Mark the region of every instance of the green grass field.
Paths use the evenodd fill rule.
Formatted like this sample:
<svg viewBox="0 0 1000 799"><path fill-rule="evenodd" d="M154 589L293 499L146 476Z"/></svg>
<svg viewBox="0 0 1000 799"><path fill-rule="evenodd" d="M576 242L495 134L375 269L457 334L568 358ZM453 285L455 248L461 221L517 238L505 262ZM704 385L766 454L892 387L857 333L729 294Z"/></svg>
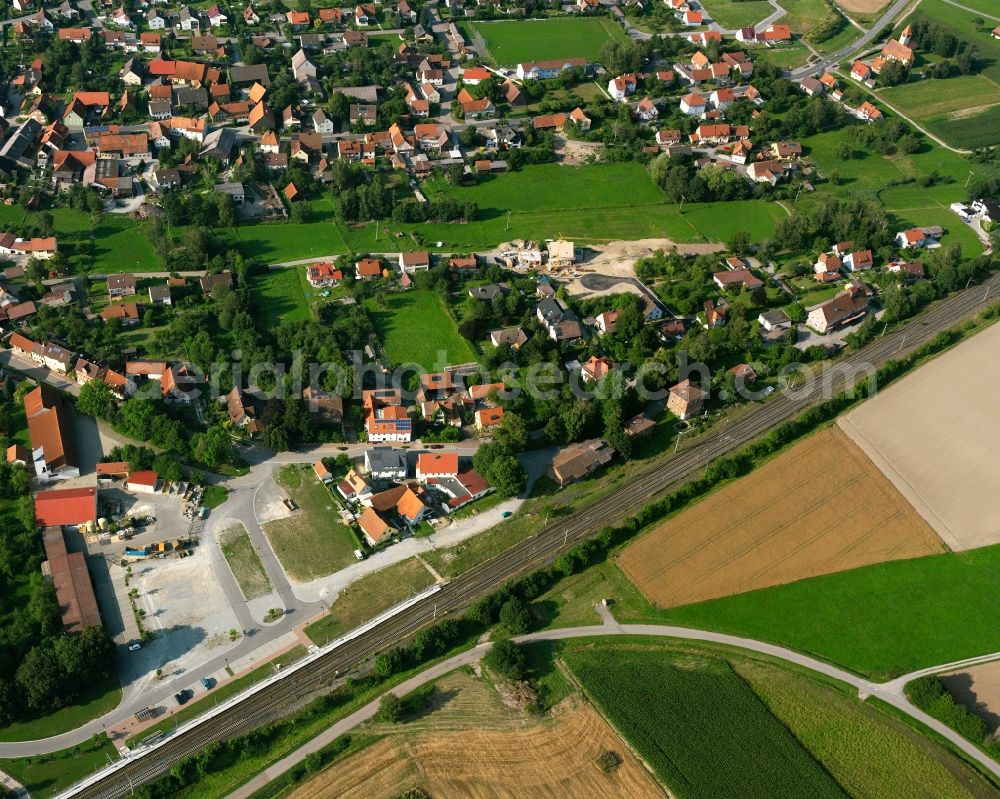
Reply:
<svg viewBox="0 0 1000 799"><path fill-rule="evenodd" d="M431 371L438 371L450 364L457 365L475 360L476 354L471 344L459 335L455 322L448 312L439 294L430 290L412 290L387 296L388 308L380 308L373 299L366 300L365 304L373 318L374 323L389 359L396 364L415 363Z"/></svg>
<svg viewBox="0 0 1000 799"><path fill-rule="evenodd" d="M324 617L306 627L304 632L316 645L322 645L370 620L379 614L433 584L434 578L426 567L415 557L387 567L364 577L346 588L337 597Z"/></svg>
<svg viewBox="0 0 1000 799"><path fill-rule="evenodd" d="M933 20L950 28L956 37L975 46L978 60L982 65L982 73L1000 84L1000 41L993 39L990 32L1000 21L1000 11L993 2L970 2L958 4L979 10L980 14L973 13L940 0L922 0L916 11L906 21L922 17ZM980 15L984 20L982 25L973 25L973 19ZM901 27L906 22L900 22L897 27Z"/></svg>
<svg viewBox="0 0 1000 799"><path fill-rule="evenodd" d="M655 613L656 617L673 623L703 629L713 629L780 643L878 679L888 679L916 669L1000 650L1000 631L992 620L992 601L1000 568L1000 545L973 550L880 564Z"/></svg>
<svg viewBox="0 0 1000 799"><path fill-rule="evenodd" d="M527 61L581 57L596 61L604 44L611 39L625 40L626 36L621 27L609 19L560 17L541 20L476 22L472 25L486 43L489 54L496 65L511 66Z"/></svg>
<svg viewBox="0 0 1000 799"><path fill-rule="evenodd" d="M597 645L590 648L572 648L562 654L564 661L591 700L678 799L717 799L721 797L815 797L846 797L842 789L802 745L769 711L762 701L723 659L670 653L662 649L616 644Z"/></svg>
<svg viewBox="0 0 1000 799"><path fill-rule="evenodd" d="M480 176L473 186L459 186L445 180L428 180L423 184L429 199L446 196L465 202L473 201L478 204L481 217L499 214L512 210L523 213L561 209L585 209L611 207L655 205L665 202L665 195L652 181L647 171L638 163L628 162L615 164L572 167L553 164L528 165L518 171L499 175Z"/></svg>
<svg viewBox="0 0 1000 799"><path fill-rule="evenodd" d="M271 582L256 551L245 527L239 522L221 533L220 545L225 558L237 582L244 597L248 601L266 595L272 590Z"/></svg>
<svg viewBox="0 0 1000 799"><path fill-rule="evenodd" d="M987 110L970 116L927 122L926 127L933 133L954 146L969 149L993 146L1000 143L1000 105L994 105ZM993 92L1000 92L1000 85Z"/></svg>
<svg viewBox="0 0 1000 799"><path fill-rule="evenodd" d="M358 545L357 538L351 529L340 522L336 513L337 503L329 489L318 481L309 465L282 467L275 480L300 508L289 516L266 522L261 527L287 574L295 580L305 581L328 575L355 561L353 551Z"/></svg>
<svg viewBox="0 0 1000 799"><path fill-rule="evenodd" d="M255 303L261 314L263 323L271 328L282 322L290 322L303 321L311 318L310 308L303 289L305 266L295 266L266 271L251 278L251 290Z"/></svg>
<svg viewBox="0 0 1000 799"><path fill-rule="evenodd" d="M251 257L267 263L277 263L315 257L321 257L348 253L348 248L331 217L305 223L275 223L240 226L227 232L232 245L246 257Z"/></svg>
<svg viewBox="0 0 1000 799"><path fill-rule="evenodd" d="M710 17L722 27L728 29L735 29L753 26L760 22L770 15L774 10L766 0L747 0L740 2L733 0L708 0L704 7Z"/></svg>
<svg viewBox="0 0 1000 799"><path fill-rule="evenodd" d="M792 69L804 65L809 57L811 51L800 41L795 41L771 48L758 46L746 48L754 60L772 64L783 69Z"/></svg>
<svg viewBox="0 0 1000 799"><path fill-rule="evenodd" d="M1000 85L981 74L937 80L929 79L880 90L877 94L953 146L968 148L987 146L1000 143Z"/></svg>

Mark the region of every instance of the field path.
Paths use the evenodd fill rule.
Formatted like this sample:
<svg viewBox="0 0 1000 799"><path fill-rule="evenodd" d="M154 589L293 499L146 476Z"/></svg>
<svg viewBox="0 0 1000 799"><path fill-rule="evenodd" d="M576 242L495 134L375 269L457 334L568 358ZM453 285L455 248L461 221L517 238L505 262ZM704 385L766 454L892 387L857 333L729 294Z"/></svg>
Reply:
<svg viewBox="0 0 1000 799"><path fill-rule="evenodd" d="M665 625L618 624L605 607L598 612L604 624L548 630L517 637L512 640L520 643L566 640L598 636L627 635L675 638L720 644L760 653L810 670L854 687L862 700L873 697L885 702L946 739L954 746L994 775L1000 778L1000 765L956 732L912 705L906 698L903 689L906 683L917 677L1000 659L1000 652L920 670L886 683L874 683L844 670L806 655L770 643L719 633ZM247 799L263 787L300 763L311 753L319 750L374 716L379 711L381 696L333 725L324 732L262 772L229 795L226 799ZM401 697L463 666L477 663L493 644L485 642L432 666L388 691Z"/></svg>

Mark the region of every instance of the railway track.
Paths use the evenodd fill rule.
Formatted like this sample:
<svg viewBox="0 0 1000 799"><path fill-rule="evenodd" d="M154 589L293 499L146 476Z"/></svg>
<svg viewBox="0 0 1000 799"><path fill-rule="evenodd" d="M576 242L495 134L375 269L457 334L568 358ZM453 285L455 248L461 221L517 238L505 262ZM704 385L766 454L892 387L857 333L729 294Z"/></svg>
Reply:
<svg viewBox="0 0 1000 799"><path fill-rule="evenodd" d="M877 340L825 372L802 393L776 396L753 412L706 436L701 442L648 471L569 518L554 523L451 581L435 594L282 679L271 684L210 721L167 740L146 755L138 755L102 779L76 790L69 788L59 799L115 799L129 795L136 786L166 774L174 763L201 750L207 744L239 735L281 716L290 705L328 684L337 674L399 642L444 615L467 607L472 601L533 568L552 561L561 552L605 526L619 522L631 512L700 470L714 459L750 441L818 401L833 396L844 389L852 371L879 366L893 358L905 356L936 335L987 306L990 296L1000 298L1000 274L973 289L946 299L909 324Z"/></svg>

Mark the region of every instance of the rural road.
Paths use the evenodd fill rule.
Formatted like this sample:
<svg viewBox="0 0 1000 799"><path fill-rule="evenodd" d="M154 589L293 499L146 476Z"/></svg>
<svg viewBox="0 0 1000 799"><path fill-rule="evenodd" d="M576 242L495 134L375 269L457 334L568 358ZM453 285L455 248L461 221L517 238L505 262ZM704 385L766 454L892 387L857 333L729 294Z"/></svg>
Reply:
<svg viewBox="0 0 1000 799"><path fill-rule="evenodd" d="M915 707L906 699L903 688L906 683L918 677L999 659L1000 652L964 661L940 665L904 675L888 683L874 683L818 660L791 650L764 642L719 633L662 625L618 624L605 607L597 606L605 624L548 630L514 638L518 642L557 641L598 636L625 635L672 638L725 645L762 654L808 669L856 688L861 699L875 697L891 705L939 734L995 775L1000 777L1000 765L955 732ZM371 718L378 712L381 696L330 727L324 732L270 767L229 795L226 799L246 799L272 781L300 763L311 753L317 751ZM478 662L490 648L491 643L484 643L435 665L396 686L391 692L401 697L462 666Z"/></svg>

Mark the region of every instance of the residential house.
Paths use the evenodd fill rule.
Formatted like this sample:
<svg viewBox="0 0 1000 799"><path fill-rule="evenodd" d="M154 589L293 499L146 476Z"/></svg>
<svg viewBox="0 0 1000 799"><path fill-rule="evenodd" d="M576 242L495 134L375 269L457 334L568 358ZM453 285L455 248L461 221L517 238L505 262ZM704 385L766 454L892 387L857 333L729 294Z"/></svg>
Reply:
<svg viewBox="0 0 1000 799"><path fill-rule="evenodd" d="M865 315L869 306L870 292L863 284L857 281L850 281L842 292L838 293L834 298L818 306L809 312L806 323L811 328L821 334L825 334L837 327L857 321Z"/></svg>
<svg viewBox="0 0 1000 799"><path fill-rule="evenodd" d="M317 262L306 266L306 274L308 282L315 288L338 286L341 282L343 277L341 270L337 269L333 263L329 262Z"/></svg>
<svg viewBox="0 0 1000 799"><path fill-rule="evenodd" d="M351 502L363 502L370 499L373 494L373 489L366 479L353 468L351 468L342 480L337 484L337 490L346 501Z"/></svg>
<svg viewBox="0 0 1000 799"><path fill-rule="evenodd" d="M355 263L355 279L359 280L363 280L382 276L383 270L383 266L380 260L376 258L361 259Z"/></svg>
<svg viewBox="0 0 1000 799"><path fill-rule="evenodd" d="M492 331L490 334L490 342L496 347L507 344L517 349L528 340L527 335L523 329L519 327L513 327Z"/></svg>
<svg viewBox="0 0 1000 799"><path fill-rule="evenodd" d="M751 270L744 266L741 266L737 268L713 274L713 282L722 290L727 291L733 288L742 288L748 291L754 291L762 288L764 284L760 279L755 276Z"/></svg>
<svg viewBox="0 0 1000 799"><path fill-rule="evenodd" d="M430 254L426 251L413 251L409 252L400 252L399 257L399 266L401 271L412 274L417 271L421 271L429 269L430 265Z"/></svg>
<svg viewBox="0 0 1000 799"><path fill-rule="evenodd" d="M307 386L302 390L302 399L307 410L314 415L315 422L321 425L339 425L343 423L344 413L344 403L342 397Z"/></svg>
<svg viewBox="0 0 1000 799"><path fill-rule="evenodd" d="M370 447L365 450L364 458L365 470L370 478L388 481L400 482L406 479L408 471L407 459L405 451L389 447Z"/></svg>
<svg viewBox="0 0 1000 799"><path fill-rule="evenodd" d="M871 250L860 250L849 253L843 257L842 262L844 266L851 272L868 270L873 267L873 258Z"/></svg>
<svg viewBox="0 0 1000 799"><path fill-rule="evenodd" d="M786 312L780 309L770 311L761 312L758 317L758 322L763 330L767 332L772 332L778 330L785 330L791 328L792 323Z"/></svg>
<svg viewBox="0 0 1000 799"><path fill-rule="evenodd" d="M709 399L709 392L703 389L686 378L670 388L667 403L667 409L673 413L677 418L683 421L689 419L702 413L705 400Z"/></svg>
<svg viewBox="0 0 1000 799"><path fill-rule="evenodd" d="M425 482L431 478L454 477L459 473L459 456L455 453L446 453L436 452L434 453L422 453L418 456L416 468L416 476L418 480Z"/></svg>
<svg viewBox="0 0 1000 799"><path fill-rule="evenodd" d="M234 386L225 399L229 418L235 428L246 430L251 436L261 431L263 427L257 417L257 413L251 397L238 386Z"/></svg>

